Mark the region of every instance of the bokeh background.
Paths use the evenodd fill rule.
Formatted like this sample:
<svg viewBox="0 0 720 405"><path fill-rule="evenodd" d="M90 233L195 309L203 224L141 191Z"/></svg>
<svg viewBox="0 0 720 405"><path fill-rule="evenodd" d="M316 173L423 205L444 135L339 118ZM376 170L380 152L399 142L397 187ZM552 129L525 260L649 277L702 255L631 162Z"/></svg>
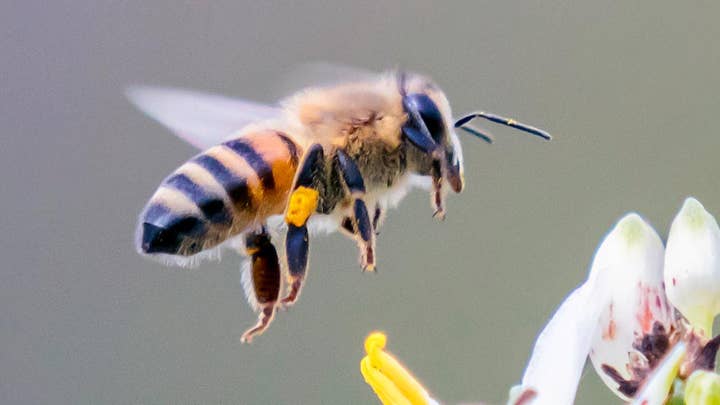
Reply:
<svg viewBox="0 0 720 405"><path fill-rule="evenodd" d="M0 268L0 402L21 404L178 403L306 404L375 403L359 372L363 338L374 328L388 332L391 348L439 398L451 403L473 401L504 402L508 388L519 380L537 333L567 292L583 279L597 243L619 216L632 209L641 212L663 235L685 196L696 195L714 214L720 214L718 147L720 5L715 2L578 2L564 1L498 2L200 1L8 1L0 3ZM378 70L398 65L429 74L445 89L457 113L480 108L509 115L551 131L557 138L549 144L511 130L488 126L499 138L493 147L465 137L467 191L450 199L445 223L433 221L426 193L414 192L388 219L379 240L379 275L360 274L354 244L338 235L314 239L311 269L301 302L288 313L280 313L269 332L250 346L239 344L239 335L255 321L239 285L239 260L234 254L192 270L166 268L136 255L132 241L137 214L162 177L196 151L132 108L121 93L132 82L192 87L269 102L277 98L279 79L296 65L320 59ZM599 403L614 399L588 367L579 395L579 403Z"/></svg>

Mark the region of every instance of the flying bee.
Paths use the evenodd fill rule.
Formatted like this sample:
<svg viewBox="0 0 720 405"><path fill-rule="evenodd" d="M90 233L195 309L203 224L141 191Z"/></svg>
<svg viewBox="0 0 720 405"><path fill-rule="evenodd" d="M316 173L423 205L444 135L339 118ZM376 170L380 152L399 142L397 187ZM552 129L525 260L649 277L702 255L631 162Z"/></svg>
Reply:
<svg viewBox="0 0 720 405"><path fill-rule="evenodd" d="M139 87L129 89L128 96L142 110L203 151L180 166L162 182L140 215L136 248L141 253L185 265L215 253L227 241L240 241L240 252L249 256L242 278L248 300L258 314L258 323L243 334L242 341L247 342L267 329L278 307L292 305L298 299L307 270L310 240L308 228L339 230L357 243L362 270L373 271L377 260L375 252L376 235L387 209L397 204L413 186L429 187L434 217L443 218L446 194L464 189L462 148L454 128L462 129L488 142L493 140L487 133L468 124L475 118L482 118L527 132L550 141L550 135L542 130L493 114L482 112L471 113L453 122L449 102L441 89L426 77L416 74L392 72L361 81L303 89L274 106L175 89ZM281 230L285 232L284 254L279 256L273 241Z"/></svg>

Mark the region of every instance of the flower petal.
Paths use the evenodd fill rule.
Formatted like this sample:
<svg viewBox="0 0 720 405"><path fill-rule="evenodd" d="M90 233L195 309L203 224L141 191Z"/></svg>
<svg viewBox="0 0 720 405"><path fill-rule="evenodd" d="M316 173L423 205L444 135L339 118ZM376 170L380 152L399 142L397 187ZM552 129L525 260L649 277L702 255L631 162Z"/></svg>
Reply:
<svg viewBox="0 0 720 405"><path fill-rule="evenodd" d="M532 388L525 388L520 385L516 385L511 388L509 392L509 398L506 404L509 405L526 405L531 404L535 399L538 393Z"/></svg>
<svg viewBox="0 0 720 405"><path fill-rule="evenodd" d="M711 337L713 319L720 311L720 229L714 217L694 198L688 198L674 220L669 233L665 258L665 281L669 300L691 323L695 327L703 331L707 337Z"/></svg>
<svg viewBox="0 0 720 405"><path fill-rule="evenodd" d="M599 328L594 331L590 357L596 371L607 385L621 398L628 399L634 388L621 387L618 380L634 381L630 387L637 387L636 376L632 374L631 363L629 353L633 353L634 357L633 363L651 361L657 361L664 353L655 356L642 353L638 356L634 346L643 336L665 332L669 332L674 322L672 311L664 292L662 273L664 252L662 241L652 227L637 214L630 214L621 219L599 247L594 259L591 272L602 272L602 281L608 284L610 291L609 296L602 309Z"/></svg>
<svg viewBox="0 0 720 405"><path fill-rule="evenodd" d="M590 347L593 334L598 324L598 318L602 308L597 302L602 302L602 292L595 288L595 282L592 277L571 293L560 306L538 337L535 344L532 355L526 368L521 385L525 389L534 389L537 395L529 403L536 405L560 405L573 403L582 372Z"/></svg>
<svg viewBox="0 0 720 405"><path fill-rule="evenodd" d="M622 219L614 229L609 233L601 244L593 262L587 281L568 295L538 337L531 357L522 380L522 388L534 388L538 394L532 404L573 404L582 371L594 338L598 334L600 316L607 307L614 288L614 273L607 271L605 266L616 253L618 245L633 243L639 246L644 246L648 228L654 233L637 215L631 214Z"/></svg>
<svg viewBox="0 0 720 405"><path fill-rule="evenodd" d="M532 404L573 404L585 361L589 353L597 360L596 368L606 377L600 366L609 362L625 371L636 333L650 332L655 320L668 327L672 322L671 309L667 303L662 288L662 271L663 249L662 243L656 232L638 214L629 214L622 218L605 238L596 252L587 281L571 293L560 306L539 336L522 380L521 388L534 389L538 393ZM608 376L608 385L617 392L617 383ZM603 333L609 337L603 340Z"/></svg>

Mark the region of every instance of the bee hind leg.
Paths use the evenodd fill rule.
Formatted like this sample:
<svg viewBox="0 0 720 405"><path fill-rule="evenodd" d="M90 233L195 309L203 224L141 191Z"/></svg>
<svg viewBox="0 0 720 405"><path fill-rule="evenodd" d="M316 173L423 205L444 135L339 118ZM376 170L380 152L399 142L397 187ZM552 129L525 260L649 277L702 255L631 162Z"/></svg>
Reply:
<svg viewBox="0 0 720 405"><path fill-rule="evenodd" d="M262 306L259 318L257 324L253 327L244 332L241 338L241 343L251 343L254 336L260 335L267 329L269 325L272 322L276 309L274 305L272 306Z"/></svg>
<svg viewBox="0 0 720 405"><path fill-rule="evenodd" d="M361 263L364 271L375 271L375 231L367 207L363 198L365 194L365 188L364 181L356 164L344 151L338 150L335 156L335 164L352 198L352 215L349 222L344 220L342 226L347 230L352 229L361 254Z"/></svg>
<svg viewBox="0 0 720 405"><path fill-rule="evenodd" d="M247 330L241 337L242 343L250 343L253 337L263 333L273 320L276 311L281 283L281 271L277 253L264 226L260 231L247 236L245 242L246 251L250 257L250 265L243 274L243 280L248 298L252 305L259 310L258 322L255 326Z"/></svg>
<svg viewBox="0 0 720 405"><path fill-rule="evenodd" d="M289 200L285 218L288 228L286 239L286 252L288 267L289 291L286 297L281 300L282 305L287 306L294 304L300 294L308 263L309 237L306 224L310 216L316 211L320 196L317 187L318 183L323 181L324 152L321 145L315 143L308 150L301 165Z"/></svg>

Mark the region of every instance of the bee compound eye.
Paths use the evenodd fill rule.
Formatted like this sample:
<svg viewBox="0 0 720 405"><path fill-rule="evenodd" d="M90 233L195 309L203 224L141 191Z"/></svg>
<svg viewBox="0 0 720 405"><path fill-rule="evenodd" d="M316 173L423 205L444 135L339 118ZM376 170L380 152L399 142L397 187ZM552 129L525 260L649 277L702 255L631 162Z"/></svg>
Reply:
<svg viewBox="0 0 720 405"><path fill-rule="evenodd" d="M419 113L428 130L435 141L439 142L444 132L444 123L442 114L433 100L428 95L420 93L414 93L406 96L403 102L407 110L408 109L414 109Z"/></svg>

